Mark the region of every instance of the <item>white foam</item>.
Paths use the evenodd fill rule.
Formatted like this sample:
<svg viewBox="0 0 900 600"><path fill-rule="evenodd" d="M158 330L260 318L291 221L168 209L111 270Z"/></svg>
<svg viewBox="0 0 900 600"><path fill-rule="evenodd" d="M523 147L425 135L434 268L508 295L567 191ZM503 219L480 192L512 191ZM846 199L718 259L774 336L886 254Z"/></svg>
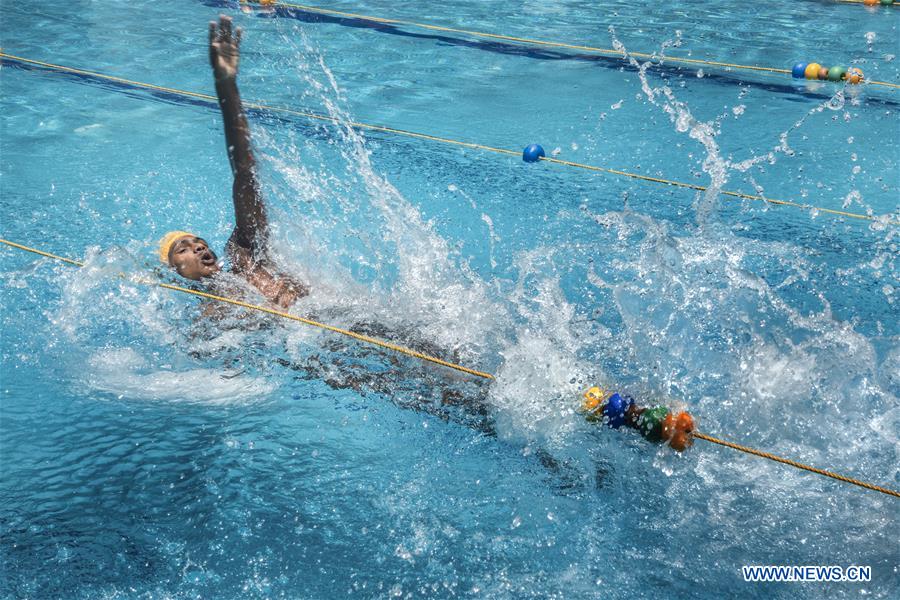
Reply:
<svg viewBox="0 0 900 600"><path fill-rule="evenodd" d="M106 348L95 353L87 360L88 370L82 381L92 389L132 400L143 400L167 402L192 402L208 404L235 404L265 398L275 390L276 386L263 378L247 376L231 370L201 368L178 370L161 368L146 359L132 348Z"/></svg>

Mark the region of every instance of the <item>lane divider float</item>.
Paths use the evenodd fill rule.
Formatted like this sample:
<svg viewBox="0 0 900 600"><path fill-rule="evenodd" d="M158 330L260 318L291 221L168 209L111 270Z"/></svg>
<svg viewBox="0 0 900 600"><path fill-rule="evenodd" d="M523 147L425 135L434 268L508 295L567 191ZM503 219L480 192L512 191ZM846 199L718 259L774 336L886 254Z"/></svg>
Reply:
<svg viewBox="0 0 900 600"><path fill-rule="evenodd" d="M799 62L794 65L791 71L793 78L797 79L818 80L827 80L833 82L844 82L855 85L864 81L864 76L862 70L856 67L833 66L829 68L814 62L810 63Z"/></svg>

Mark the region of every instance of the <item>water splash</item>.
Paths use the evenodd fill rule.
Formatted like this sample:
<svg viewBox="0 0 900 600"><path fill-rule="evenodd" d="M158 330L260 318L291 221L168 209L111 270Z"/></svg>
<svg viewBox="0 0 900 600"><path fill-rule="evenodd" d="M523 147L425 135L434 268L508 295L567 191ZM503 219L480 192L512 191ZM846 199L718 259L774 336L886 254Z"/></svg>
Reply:
<svg viewBox="0 0 900 600"><path fill-rule="evenodd" d="M515 438L561 444L576 422L573 409L585 383L600 375L600 370L576 357L594 335L593 329L573 327L575 309L562 291L553 249L541 248L520 253L513 266L517 278L512 285L481 279L423 216L373 165L372 153L391 151L383 141L369 140L348 124L352 121L339 85L320 51L311 44L302 29L292 28L282 39L293 51L297 74L303 82L305 103L316 105L339 124L321 135L333 136L325 154L320 145L292 137L287 145L264 136L265 161L275 169L279 183L281 258L307 272L313 280L313 294L296 310L345 311L344 322L360 316L398 330L416 330L416 334L453 353L455 359L489 368L498 376L488 395L501 434ZM494 244L499 241L490 215L480 213L490 245L489 261L495 268ZM475 213L479 212L473 197L454 183L447 188L464 199ZM361 261L373 269L364 283L351 262Z"/></svg>
<svg viewBox="0 0 900 600"><path fill-rule="evenodd" d="M541 247L519 254L515 264L519 275L511 299L521 318L527 325L519 329L515 339L501 350L503 364L490 391L491 404L498 410L498 421L501 432L508 436L526 440L538 440L551 446L561 445L582 420L576 418L577 399L588 386L608 380L601 369L578 357L581 350L597 338L589 329L575 327L576 308L568 301L560 285L555 265L553 248Z"/></svg>
<svg viewBox="0 0 900 600"><path fill-rule="evenodd" d="M270 138L262 139L269 160L285 184L279 194L283 211L279 234L284 242L281 256L304 271L313 280L313 294L306 304L315 308L337 304L366 311L369 317L389 324L414 323L422 335L470 360L482 357L488 346L483 342L484 332L503 327L505 308L491 296L491 287L474 273L448 242L440 236L421 214L371 163L372 143L353 127L342 92L323 55L310 42L301 28L283 36L284 43L293 46L296 68L306 94L337 124L326 131L333 139L330 156L308 152L311 143L280 145ZM324 287L330 292L323 296L316 292ZM472 313L470 306L478 306L484 309Z"/></svg>
<svg viewBox="0 0 900 600"><path fill-rule="evenodd" d="M710 121L700 121L695 117L688 104L680 100L669 85L651 86L647 73L655 66L665 64L667 49L681 47L681 34L677 31L674 38L663 42L660 47L648 60L641 62L636 59L617 36L615 27L609 26L613 46L636 71L640 80L642 93L649 102L667 114L674 126L675 131L686 134L692 139L700 143L705 153L700 169L710 177L706 191L698 192L695 210L697 223L702 227L713 219L717 208L719 195L733 173L746 173L756 166L765 163L773 166L781 154L791 157L796 154L789 144L790 135L801 128L809 117L827 110L838 112L844 110L847 101L845 88L838 88L830 98L810 109L788 129L778 135L778 143L768 151L737 161L723 157L717 137L721 132L721 123L729 111ZM735 119L744 114L746 106L741 104L731 108L730 113ZM765 189L750 177L750 182L759 196L766 197ZM739 100L746 95L747 89L741 88ZM845 119L849 120L849 113L844 112Z"/></svg>
<svg viewBox="0 0 900 600"><path fill-rule="evenodd" d="M166 402L213 404L224 405L243 404L265 398L276 389L276 385L266 378L243 375L239 370L211 368L162 369L132 348L125 347L113 349L102 349L94 353L87 361L87 374L83 379L84 385L90 389L107 393L119 399L127 398L131 401L148 400Z"/></svg>
<svg viewBox="0 0 900 600"><path fill-rule="evenodd" d="M885 433L883 411L896 403L898 386L889 366L896 360L896 331L873 336L834 314L831 301L818 289L814 251L801 249L788 242L767 242L738 237L723 227L707 227L702 235L683 235L666 223L628 212L596 214L585 214L627 247L607 259L603 272L594 271L588 279L611 302L603 319L611 326L612 339L603 344L598 362L605 364L627 363L618 380L650 398L684 399L707 431L736 432L787 452L816 457L818 461L854 465L860 460L853 452L879 453L891 446L891 433ZM856 266L851 272L887 270L890 257L877 252L873 264ZM874 431L880 432L862 447L848 431ZM814 427L828 435L807 435ZM716 470L706 466L711 482ZM888 480L899 472L893 468Z"/></svg>

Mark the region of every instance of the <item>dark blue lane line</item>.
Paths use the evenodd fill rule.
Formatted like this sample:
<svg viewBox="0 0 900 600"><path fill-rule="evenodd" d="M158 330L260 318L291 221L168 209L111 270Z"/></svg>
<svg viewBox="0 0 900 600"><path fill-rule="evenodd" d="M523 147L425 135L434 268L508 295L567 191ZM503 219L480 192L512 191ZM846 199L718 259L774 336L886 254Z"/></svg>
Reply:
<svg viewBox="0 0 900 600"><path fill-rule="evenodd" d="M181 106L200 107L218 114L220 109L215 101L159 90L107 79L103 77L82 73L75 73L19 61L15 59L3 57L0 61L1 67L52 74L77 84L86 84L106 90L124 94L126 96L144 101L149 99L166 104ZM326 122L316 123L298 115L287 115L264 109L248 107L245 111L249 117L264 124L288 126L311 138L326 141L332 141L337 139L328 132L328 128L322 126ZM367 131L365 136L387 141L395 141L397 137L375 131ZM316 114L322 114L306 108L297 108L301 111Z"/></svg>
<svg viewBox="0 0 900 600"><path fill-rule="evenodd" d="M146 100L148 95L159 101L167 104L188 105L218 108L214 102L134 85L84 73L76 73L33 64L6 57L1 57L0 66L27 71L33 71L51 74L76 83L88 83L103 89L123 93L129 97Z"/></svg>
<svg viewBox="0 0 900 600"><path fill-rule="evenodd" d="M288 18L311 24L333 24L347 27L373 30L385 34L435 41L440 45L472 48L494 53L528 58L538 60L569 60L591 62L610 70L633 69L623 58L593 53L581 53L552 50L535 46L498 41L470 39L437 33L411 32L397 25L356 18L332 16L292 7L278 5L268 12L257 12L256 16L263 19ZM718 69L704 73L703 79L717 84L729 86L744 84L780 95L786 96L785 100L806 103L811 99L824 100L831 98L831 94L803 89L792 83L779 83L746 78ZM684 71L696 74L697 68L675 65L663 64L654 66L650 73L659 75L664 79L682 76ZM203 5L218 9L238 9L238 4L232 0L199 0ZM867 94L866 102L896 107L900 106L900 101Z"/></svg>

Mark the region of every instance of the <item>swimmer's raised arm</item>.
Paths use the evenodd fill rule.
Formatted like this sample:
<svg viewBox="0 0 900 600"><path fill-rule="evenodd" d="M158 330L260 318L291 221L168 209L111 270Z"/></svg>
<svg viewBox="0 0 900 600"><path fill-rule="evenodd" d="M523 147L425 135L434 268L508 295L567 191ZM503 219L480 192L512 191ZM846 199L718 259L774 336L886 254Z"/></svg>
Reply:
<svg viewBox="0 0 900 600"><path fill-rule="evenodd" d="M228 155L234 177L233 186L233 198L236 226L229 243L249 251L254 256L263 256L268 233L268 223L265 204L261 194L256 169L256 162L252 151L250 130L242 105L237 85L241 35L241 28L233 29L231 18L221 15L219 23L209 22L209 52L219 104L223 118Z"/></svg>

